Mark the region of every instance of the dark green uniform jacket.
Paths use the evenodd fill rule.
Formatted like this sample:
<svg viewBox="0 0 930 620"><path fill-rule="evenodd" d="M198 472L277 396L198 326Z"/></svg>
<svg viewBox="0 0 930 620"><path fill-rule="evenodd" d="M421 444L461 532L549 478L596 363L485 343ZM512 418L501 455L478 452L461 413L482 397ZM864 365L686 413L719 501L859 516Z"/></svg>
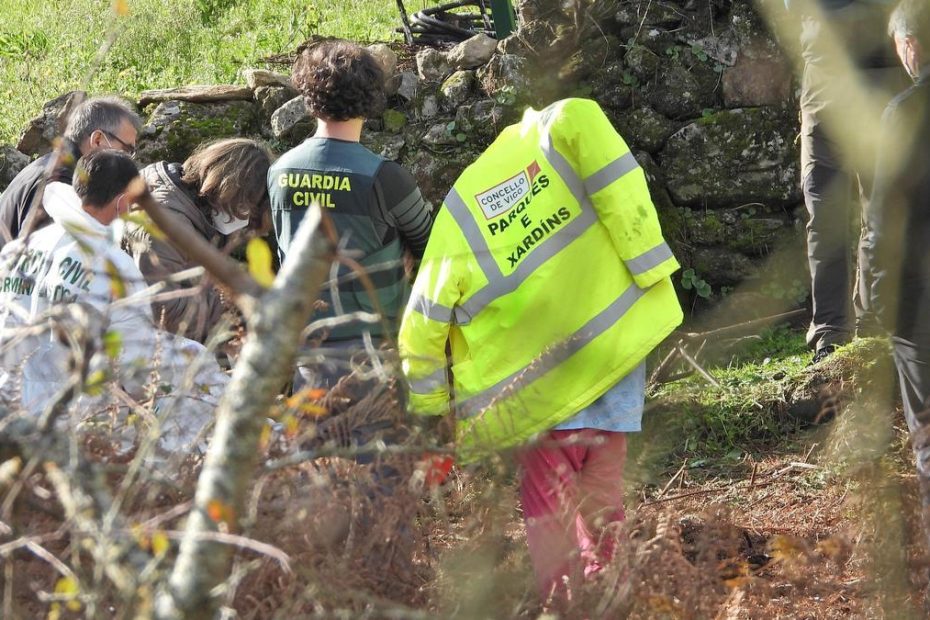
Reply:
<svg viewBox="0 0 930 620"><path fill-rule="evenodd" d="M317 313L316 318L341 315L361 311L373 313L380 310L390 330L395 332L408 295L408 286L403 264L403 254L406 246L417 260L422 256L432 223L431 214L412 176L396 163L382 158L358 143L328 138L310 138L281 157L269 171L268 180L273 219L282 261L286 258L297 229L309 206L316 203L331 220L339 236L341 249L365 267L375 289L377 299L372 299L363 282L345 265L334 266L333 272L338 282L338 294L333 298L331 284L324 285L321 296L329 309ZM327 339L332 341L357 339L367 330L375 337L385 336L383 325L357 321L330 330Z"/></svg>

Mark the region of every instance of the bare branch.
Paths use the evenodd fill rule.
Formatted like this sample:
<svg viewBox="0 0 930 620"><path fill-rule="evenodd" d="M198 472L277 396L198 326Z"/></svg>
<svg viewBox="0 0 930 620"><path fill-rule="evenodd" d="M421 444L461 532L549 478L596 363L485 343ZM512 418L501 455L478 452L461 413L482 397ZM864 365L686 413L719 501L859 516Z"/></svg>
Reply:
<svg viewBox="0 0 930 620"><path fill-rule="evenodd" d="M300 343L299 336L312 312L313 306L330 266L331 246L319 229L322 215L315 206L305 216L296 234L292 252L288 256L274 284L248 319L248 335L230 383L219 404L216 429L199 479L194 503L167 590L159 595L156 614L161 618L212 618L219 601L215 597L216 588L227 578L231 557L230 546L203 535L236 526L245 511L247 490L256 465L264 416L292 374Z"/></svg>

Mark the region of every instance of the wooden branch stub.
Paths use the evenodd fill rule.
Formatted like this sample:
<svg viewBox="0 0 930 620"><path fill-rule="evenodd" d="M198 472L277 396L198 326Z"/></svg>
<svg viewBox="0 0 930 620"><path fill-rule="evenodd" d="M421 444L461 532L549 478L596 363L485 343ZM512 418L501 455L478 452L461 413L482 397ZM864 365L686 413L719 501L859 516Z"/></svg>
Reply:
<svg viewBox="0 0 930 620"><path fill-rule="evenodd" d="M312 313L312 308L329 270L334 249L320 229L321 212L314 206L303 218L289 253L273 285L263 297L261 306L248 321L248 334L230 382L219 403L215 430L197 486L194 502L167 589L159 593L155 610L159 619L213 618L219 603L215 593L228 577L232 554L230 546L206 533L237 529L240 516L245 514L247 493L258 460L261 433L267 415L277 396L292 377L301 340L300 335Z"/></svg>

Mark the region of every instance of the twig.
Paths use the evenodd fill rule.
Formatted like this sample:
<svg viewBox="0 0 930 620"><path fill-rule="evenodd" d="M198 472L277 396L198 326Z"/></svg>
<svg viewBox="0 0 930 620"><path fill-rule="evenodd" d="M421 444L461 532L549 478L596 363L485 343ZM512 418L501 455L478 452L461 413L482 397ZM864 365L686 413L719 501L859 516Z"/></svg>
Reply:
<svg viewBox="0 0 930 620"><path fill-rule="evenodd" d="M733 485L735 486L707 489L702 489L664 498L658 498L643 504L646 507L669 502L690 497L718 493L723 493L732 490L747 489L751 488L747 485ZM791 482L791 480L772 479L772 480L763 481L755 484L753 488L757 488L781 482Z"/></svg>
<svg viewBox="0 0 930 620"><path fill-rule="evenodd" d="M707 339L703 339L698 349L693 356L695 360L699 360L699 359L701 355L704 350L707 343Z"/></svg>
<svg viewBox="0 0 930 620"><path fill-rule="evenodd" d="M759 318L701 333L687 332L680 335L685 339L693 341L701 339L708 339L718 337L728 333L741 331L747 329L753 328L761 324L785 320L806 315L808 311L804 309L799 309L788 312Z"/></svg>
<svg viewBox="0 0 930 620"><path fill-rule="evenodd" d="M687 351L684 345L678 347L681 356L706 380L713 386L718 389L721 387L718 381L711 376Z"/></svg>
<svg viewBox="0 0 930 620"><path fill-rule="evenodd" d="M260 312L254 312L248 321L249 332L244 343L241 356L217 409L215 430L198 480L194 502L167 587L160 591L156 601L156 618L213 617L219 602L214 590L227 579L233 553L222 542L242 542L235 538L214 538L220 523L210 517L211 507L219 505L230 515L226 521L235 527L245 507L248 489L258 460L260 439L265 415L292 374L299 347L299 335L307 323L331 262L333 247L320 232L322 214L316 205L305 214L294 238L294 243L271 288L262 295ZM243 272L239 271L253 287L259 286Z"/></svg>
<svg viewBox="0 0 930 620"><path fill-rule="evenodd" d="M686 458L679 469L667 483L664 487L660 492L658 496L659 498L663 497L672 485L685 470L689 459Z"/></svg>
<svg viewBox="0 0 930 620"><path fill-rule="evenodd" d="M407 45L413 45L414 43L413 35L410 27L409 20L405 7L402 0L396 0L396 4L401 18L403 32Z"/></svg>
<svg viewBox="0 0 930 620"><path fill-rule="evenodd" d="M670 366L675 360L679 354L677 346L672 349L660 363L653 372L648 382L650 384L656 384L661 382ZM682 343L679 340L679 345Z"/></svg>
<svg viewBox="0 0 930 620"><path fill-rule="evenodd" d="M150 529L155 528L162 523L172 520L185 514L191 509L193 502L189 500L170 508L171 509L161 514L155 516L141 523L140 527L144 529Z"/></svg>
<svg viewBox="0 0 930 620"><path fill-rule="evenodd" d="M25 537L0 545L0 556L7 556L19 549L27 549L36 556L50 564L63 576L77 579L73 571L56 557L39 544L41 537Z"/></svg>
<svg viewBox="0 0 930 620"><path fill-rule="evenodd" d="M715 488L713 489L703 489L663 498L658 498L644 504L644 506L651 506L656 504L669 502L689 497L728 491L728 488Z"/></svg>
<svg viewBox="0 0 930 620"><path fill-rule="evenodd" d="M273 559L288 573L292 573L290 565L290 558L284 551L273 545L235 534L212 531L201 531L194 533L175 530L162 531L169 539L181 541L187 536L191 536L196 540L205 540L233 546L243 549L250 550Z"/></svg>
<svg viewBox="0 0 930 620"><path fill-rule="evenodd" d="M690 375L680 373L671 377L667 374L678 357L684 357L686 361L714 385L720 387L698 364L696 360L710 339L719 338L731 333L753 328L760 325L801 316L807 312L803 308L788 312L764 317L704 332L687 332L679 334L680 338L673 349L666 355L650 376L648 383L650 387L675 381ZM686 345L701 341L698 351L692 359L685 350Z"/></svg>

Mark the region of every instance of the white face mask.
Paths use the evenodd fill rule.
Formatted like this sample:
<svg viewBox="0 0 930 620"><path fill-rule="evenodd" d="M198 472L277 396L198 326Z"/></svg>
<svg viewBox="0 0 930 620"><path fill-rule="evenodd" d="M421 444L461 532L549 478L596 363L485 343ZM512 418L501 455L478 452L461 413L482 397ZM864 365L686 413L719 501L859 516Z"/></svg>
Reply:
<svg viewBox="0 0 930 620"><path fill-rule="evenodd" d="M219 232L225 235L231 234L245 227L249 224L249 220L245 220L236 218L218 211L213 211L212 215L214 228Z"/></svg>

